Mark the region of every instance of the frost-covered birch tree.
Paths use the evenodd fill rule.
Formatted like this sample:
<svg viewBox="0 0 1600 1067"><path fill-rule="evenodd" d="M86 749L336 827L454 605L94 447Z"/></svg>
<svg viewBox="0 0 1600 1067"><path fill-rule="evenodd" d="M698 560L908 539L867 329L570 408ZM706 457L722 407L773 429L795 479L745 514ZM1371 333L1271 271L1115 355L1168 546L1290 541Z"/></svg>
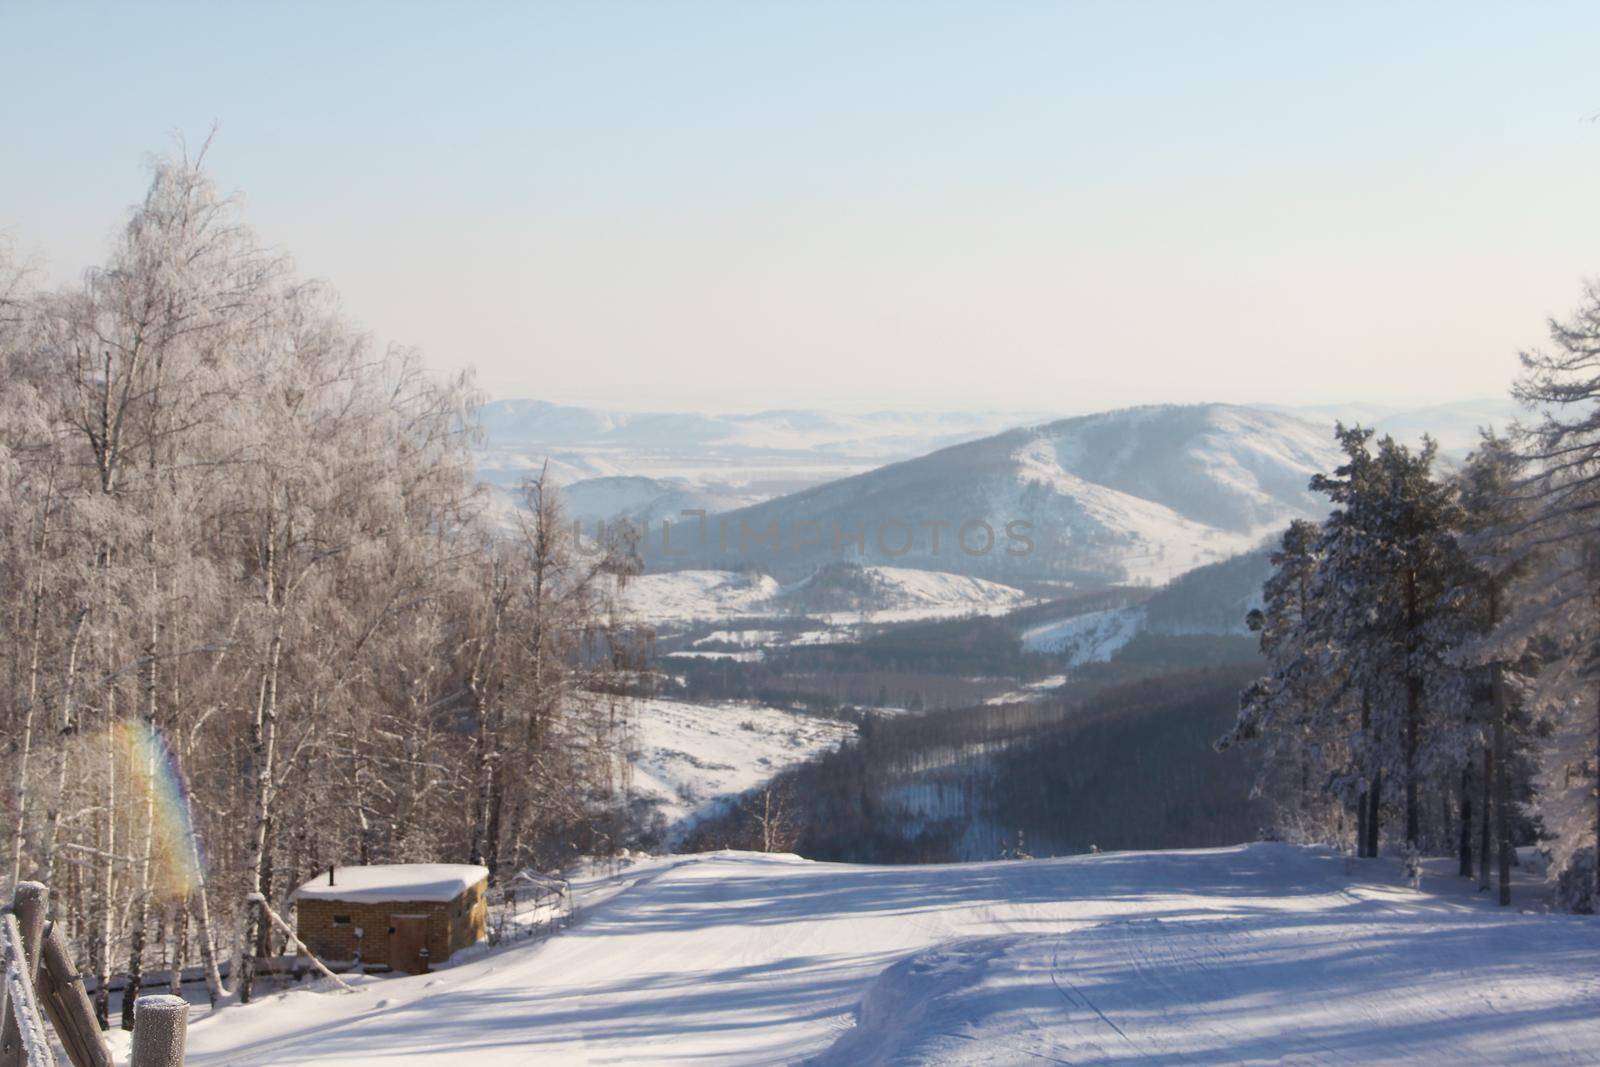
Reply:
<svg viewBox="0 0 1600 1067"><path fill-rule="evenodd" d="M254 892L279 905L299 882L329 863L482 859L496 872L562 860L575 847L599 851L618 838L616 793L634 636L614 615L612 594L632 564L627 545L586 546L562 527L554 489L530 486L529 510L510 522L477 489L471 458L474 394L466 378L438 379L407 349L380 349L346 320L330 287L298 278L288 258L264 246L200 166L203 154L157 161L147 193L83 283L41 293L0 247L0 752L5 853L0 880L36 877L50 882L55 915L97 984L97 1011L108 1021L110 977L124 974L132 997L151 971L199 959L214 998L250 995L253 959L278 947L248 902ZM166 774L188 790L159 796L148 783ZM161 834L174 821L195 829L178 844ZM128 738L159 738L159 748L130 746Z"/></svg>

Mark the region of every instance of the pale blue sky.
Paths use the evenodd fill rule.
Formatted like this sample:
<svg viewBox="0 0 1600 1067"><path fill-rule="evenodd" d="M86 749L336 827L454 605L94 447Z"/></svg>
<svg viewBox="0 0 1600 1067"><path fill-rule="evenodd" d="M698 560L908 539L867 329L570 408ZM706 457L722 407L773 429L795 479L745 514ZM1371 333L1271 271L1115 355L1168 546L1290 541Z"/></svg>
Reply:
<svg viewBox="0 0 1600 1067"><path fill-rule="evenodd" d="M256 229L342 291L351 314L382 338L417 343L440 368L474 364L490 392L636 407L943 406L1076 410L1146 401L1424 399L1498 394L1515 371L1515 348L1540 341L1543 317L1574 304L1582 277L1600 266L1600 40L1600 4L839 3L327 4L37 4L0 0L0 227L59 279L92 262L144 182L144 156L221 123L210 161L223 188L242 190Z"/></svg>

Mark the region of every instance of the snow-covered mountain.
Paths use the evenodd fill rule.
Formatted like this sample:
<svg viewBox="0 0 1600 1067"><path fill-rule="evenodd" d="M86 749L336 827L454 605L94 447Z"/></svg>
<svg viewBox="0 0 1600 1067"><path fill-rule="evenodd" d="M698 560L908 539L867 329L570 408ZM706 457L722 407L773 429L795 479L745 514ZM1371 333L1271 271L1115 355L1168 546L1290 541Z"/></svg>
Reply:
<svg viewBox="0 0 1600 1067"><path fill-rule="evenodd" d="M624 597L631 613L644 621L660 624L731 619L794 616L843 621L866 618L881 622L1001 613L1023 605L1029 599L1021 590L996 582L960 575L926 570L835 562L786 586L767 574L750 571L684 570L646 574L629 580Z"/></svg>
<svg viewBox="0 0 1600 1067"><path fill-rule="evenodd" d="M517 483L547 467L551 481L567 490L572 515L588 524L623 517L653 524L686 510L725 511L780 497L1020 426L1047 421L1039 412L887 412L852 414L813 410L778 410L749 414L713 415L683 412L620 412L525 400L502 400L484 405L478 412L485 438L477 456L481 477L510 503ZM1265 405L1244 409L1277 414L1315 427L1315 445L1328 446L1335 420L1366 425L1414 444L1424 432L1434 435L1447 456L1459 458L1476 443L1478 426L1506 427L1521 411L1510 399L1487 398L1410 408L1361 402L1300 407ZM1134 474L1155 470L1139 456L1127 457L1104 447L1110 430L1086 433L1083 454L1064 466L1070 472L1103 485L1097 469L1109 464ZM1152 497L1142 486L1111 485L1140 497L1165 502L1161 492ZM1158 561L1142 572L1158 579L1174 569ZM1127 411L1086 418L1126 422Z"/></svg>
<svg viewBox="0 0 1600 1067"><path fill-rule="evenodd" d="M652 523L686 510L728 510L813 486L1041 418L1038 412L883 412L857 415L808 410L785 410L727 415L619 412L560 405L534 400L503 400L483 405L478 413L485 437L476 457L481 478L509 501L518 482L548 466L550 480L567 491L570 512L586 524L623 517Z"/></svg>
<svg viewBox="0 0 1600 1067"><path fill-rule="evenodd" d="M647 537L647 558L653 567L759 568L791 582L838 558L1015 581L1036 579L1165 581L1190 569L1252 549L1294 517L1322 515L1326 502L1307 487L1313 474L1336 466L1338 451L1325 427L1284 413L1230 404L1134 408L1020 428L693 523Z"/></svg>

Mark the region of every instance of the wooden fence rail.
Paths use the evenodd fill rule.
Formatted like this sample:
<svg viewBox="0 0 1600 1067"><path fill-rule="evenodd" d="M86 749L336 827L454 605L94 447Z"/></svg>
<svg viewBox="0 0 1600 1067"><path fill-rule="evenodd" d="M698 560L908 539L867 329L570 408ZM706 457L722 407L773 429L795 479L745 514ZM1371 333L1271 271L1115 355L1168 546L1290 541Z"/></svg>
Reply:
<svg viewBox="0 0 1600 1067"><path fill-rule="evenodd" d="M114 1067L110 1050L100 1030L68 944L58 928L47 920L48 889L39 883L25 882L16 885L12 902L0 919L0 1067L57 1067L46 1024L46 1019L74 1067ZM151 996L136 1000L132 1067L182 1067L188 1006L180 997Z"/></svg>

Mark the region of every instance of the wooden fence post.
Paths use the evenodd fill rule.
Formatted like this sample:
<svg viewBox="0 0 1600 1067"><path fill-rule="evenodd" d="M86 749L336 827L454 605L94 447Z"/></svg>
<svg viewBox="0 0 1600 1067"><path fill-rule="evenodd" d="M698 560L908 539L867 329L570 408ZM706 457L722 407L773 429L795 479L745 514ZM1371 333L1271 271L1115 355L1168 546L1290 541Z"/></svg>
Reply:
<svg viewBox="0 0 1600 1067"><path fill-rule="evenodd" d="M113 1059L96 1020L93 1009L65 938L55 924L51 923L45 931L41 956L38 989L41 1004L74 1067L113 1067Z"/></svg>
<svg viewBox="0 0 1600 1067"><path fill-rule="evenodd" d="M47 888L39 882L20 882L15 886L11 910L14 915L23 958L21 962L31 991L36 979L47 901ZM0 1024L0 1067L20 1067L28 1062L20 1028L27 1021L14 1003Z"/></svg>
<svg viewBox="0 0 1600 1067"><path fill-rule="evenodd" d="M4 1020L3 1030L11 1032L7 1044L0 1048L0 1055L9 1062L30 1067L48 1067L53 1064L54 1058L41 1018L32 980L27 967L26 956L16 916L8 909L0 918L0 984L0 1014Z"/></svg>
<svg viewBox="0 0 1600 1067"><path fill-rule="evenodd" d="M138 998L135 1003L135 1020L131 1056L131 1067L183 1067L185 1051L188 1005L182 998L166 994L154 994Z"/></svg>

